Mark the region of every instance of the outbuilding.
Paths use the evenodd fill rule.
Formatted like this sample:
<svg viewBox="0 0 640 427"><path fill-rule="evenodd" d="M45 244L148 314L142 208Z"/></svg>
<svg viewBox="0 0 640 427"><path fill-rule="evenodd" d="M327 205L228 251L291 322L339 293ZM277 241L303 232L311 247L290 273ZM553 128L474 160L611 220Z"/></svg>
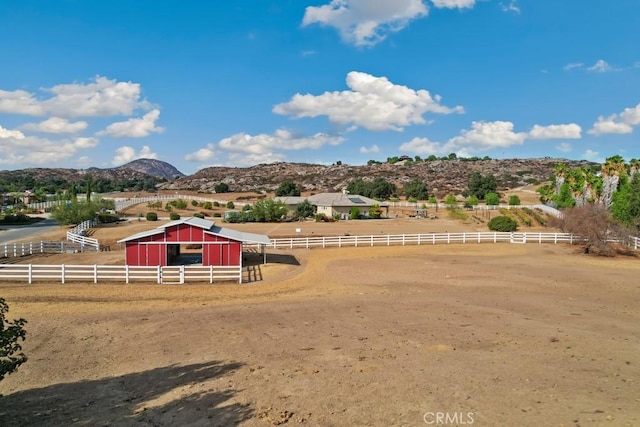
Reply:
<svg viewBox="0 0 640 427"><path fill-rule="evenodd" d="M243 245L255 245L259 246L264 256L266 246L270 244L270 240L268 236L223 228L216 225L214 221L193 217L189 217L164 224L155 229L139 233L118 241L125 244L125 264L132 266L159 266L193 264L201 264L205 266L242 266Z"/></svg>

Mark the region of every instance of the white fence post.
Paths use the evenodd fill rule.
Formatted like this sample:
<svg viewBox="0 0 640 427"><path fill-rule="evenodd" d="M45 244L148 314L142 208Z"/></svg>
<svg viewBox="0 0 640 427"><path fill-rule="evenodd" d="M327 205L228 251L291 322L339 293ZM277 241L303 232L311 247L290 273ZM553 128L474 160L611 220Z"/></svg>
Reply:
<svg viewBox="0 0 640 427"><path fill-rule="evenodd" d="M98 283L98 271L97 264L94 264L94 283Z"/></svg>
<svg viewBox="0 0 640 427"><path fill-rule="evenodd" d="M62 284L65 284L65 265L63 264L61 264L61 280Z"/></svg>
<svg viewBox="0 0 640 427"><path fill-rule="evenodd" d="M129 284L129 265L125 265L125 283L128 284Z"/></svg>
<svg viewBox="0 0 640 427"><path fill-rule="evenodd" d="M32 284L32 274L33 266L34 265L30 264L28 266L28 283L31 284Z"/></svg>

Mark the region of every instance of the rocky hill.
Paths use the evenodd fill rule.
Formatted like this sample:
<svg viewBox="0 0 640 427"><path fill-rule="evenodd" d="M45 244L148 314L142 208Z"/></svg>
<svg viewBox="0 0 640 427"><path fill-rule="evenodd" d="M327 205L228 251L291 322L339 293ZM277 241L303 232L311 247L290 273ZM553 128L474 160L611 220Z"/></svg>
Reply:
<svg viewBox="0 0 640 427"><path fill-rule="evenodd" d="M138 159L113 169L124 170L130 170L139 172L148 175L160 178L164 178L170 180L184 176L185 175L172 165L166 162L154 159Z"/></svg>
<svg viewBox="0 0 640 427"><path fill-rule="evenodd" d="M596 165L587 161L575 161L553 158L537 158L533 159L467 160L462 159L413 162L414 161L401 161L393 164L385 163L357 166L343 165L322 165L291 163L263 164L245 168L215 167L204 168L193 175L183 177L173 181L161 184L160 188L168 190L188 190L206 192L214 192L214 186L221 182L227 183L231 191L245 191L270 192L276 189L284 179L291 180L306 190L316 192L343 190L352 181L359 178L367 180L382 177L395 184L400 188L407 182L417 178L424 180L432 192L439 196L459 193L466 188L469 178L473 172L478 171L484 174L493 174L497 179L501 190L545 181L553 172L554 167L559 163L564 163L571 167Z"/></svg>
<svg viewBox="0 0 640 427"><path fill-rule="evenodd" d="M52 192L60 188L67 188L70 184L86 182L89 177L94 184L93 190L100 192L129 189L137 187L151 189L158 183L184 175L173 166L168 163L152 159L140 159L118 167L101 169L101 168L78 169L58 168L30 168L10 171L6 170L0 172L0 193L15 191L33 190L39 187L44 187L47 191Z"/></svg>

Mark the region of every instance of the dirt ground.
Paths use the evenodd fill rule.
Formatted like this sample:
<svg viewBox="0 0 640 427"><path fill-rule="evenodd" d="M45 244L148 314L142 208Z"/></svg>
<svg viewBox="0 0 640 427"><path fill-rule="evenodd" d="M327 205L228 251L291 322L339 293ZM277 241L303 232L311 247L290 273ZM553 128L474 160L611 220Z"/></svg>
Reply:
<svg viewBox="0 0 640 427"><path fill-rule="evenodd" d="M0 284L0 291L11 307L9 318L23 317L28 320L24 349L29 361L0 383L0 426L119 425L255 426L300 424L315 426L411 426L428 425L539 426L640 425L640 259L631 257L597 258L582 255L574 246L485 244L465 245L296 250L272 252L274 262L260 267L261 280L245 285L59 285ZM394 227L405 232L454 231L455 223L406 219L407 223L360 221L378 232L393 233ZM130 226L96 230L96 237L116 239L150 227L148 223L134 221ZM80 255L88 261L120 262L122 251ZM327 224L303 223L304 233L320 233ZM266 234L297 234L286 223ZM445 423L435 423L437 413L446 413ZM344 227L355 227L355 221L343 221ZM366 234L363 229L337 231Z"/></svg>

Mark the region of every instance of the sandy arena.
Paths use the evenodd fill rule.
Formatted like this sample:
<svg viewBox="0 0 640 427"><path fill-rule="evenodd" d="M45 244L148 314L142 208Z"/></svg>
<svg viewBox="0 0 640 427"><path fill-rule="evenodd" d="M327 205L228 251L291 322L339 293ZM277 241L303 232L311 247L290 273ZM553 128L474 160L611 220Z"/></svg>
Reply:
<svg viewBox="0 0 640 427"><path fill-rule="evenodd" d="M576 247L547 245L470 244L466 245L295 250L271 252L274 262L260 267L261 281L243 285L82 285L1 285L2 295L10 305L9 318L26 317L28 336L23 348L30 360L0 383L0 426L118 425L254 426L303 424L313 426L414 426L427 425L538 426L640 426L640 260L632 257L598 258L581 255ZM90 263L100 256L104 263L122 262L122 252L115 247L110 253L78 255ZM422 221L418 227L454 231L455 223ZM365 221L380 232L391 233L395 225ZM94 235L114 238L117 233L100 229ZM47 263L64 262L53 256L44 258ZM438 412L448 424L437 423ZM304 232L320 233L309 225Z"/></svg>

